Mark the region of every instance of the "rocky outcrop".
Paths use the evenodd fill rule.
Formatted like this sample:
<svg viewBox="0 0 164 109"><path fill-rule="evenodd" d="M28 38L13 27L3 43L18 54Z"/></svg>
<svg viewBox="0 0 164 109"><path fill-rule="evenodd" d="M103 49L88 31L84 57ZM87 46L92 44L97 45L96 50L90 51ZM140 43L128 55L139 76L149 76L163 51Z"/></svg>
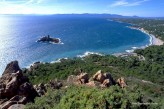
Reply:
<svg viewBox="0 0 164 109"><path fill-rule="evenodd" d="M97 72L89 79L89 75L86 73L82 73L82 72L78 75L77 76L73 75L70 75L67 79L67 83L71 84L80 85L82 84L88 86L93 87L97 86L95 87L110 87L111 85L115 85L116 83L114 79L113 78L110 73L104 73L100 70Z"/></svg>
<svg viewBox="0 0 164 109"><path fill-rule="evenodd" d="M105 78L109 80L110 81L110 85L115 85L116 83L111 74L108 72L109 73L104 73ZM104 82L104 81L103 80L103 82Z"/></svg>
<svg viewBox="0 0 164 109"><path fill-rule="evenodd" d="M88 83L89 77L90 76L86 73L81 73L81 74L77 76L77 79L80 84L83 84Z"/></svg>
<svg viewBox="0 0 164 109"><path fill-rule="evenodd" d="M27 77L23 75L22 70L20 69L17 61L12 61L14 62L9 63L6 68L1 78L0 79L0 101L4 101L2 102L1 102L0 106L2 109L6 109L10 107L11 105L16 104L24 104L28 102L33 102L35 97L38 96L37 92L35 90Z"/></svg>
<svg viewBox="0 0 164 109"><path fill-rule="evenodd" d="M29 79L25 76L23 74L18 64L18 61L13 61L7 65L5 71L4 71L2 76L0 79L0 109L8 109L8 108L12 109L16 107L20 106L20 109L24 107L23 103L24 104L25 104L29 102L34 102L34 98L37 96L42 96L46 94L48 88L55 89L60 89L63 85L68 87L68 86L72 84L81 85L85 85L91 87L103 87L101 88L107 87L111 87L109 86L114 85L117 83L121 88L123 88L127 86L123 77L119 78L116 83L110 73L104 73L100 70L97 72L89 79L89 77L88 73L84 73L81 69L75 72L79 72L77 76L73 75L70 75L66 81L64 82L66 83L56 80L50 80L49 83L45 84L41 83L33 86L29 81ZM32 71L38 68L38 65L42 64L39 62L35 62L31 67L31 71Z"/></svg>
<svg viewBox="0 0 164 109"><path fill-rule="evenodd" d="M49 83L45 84L41 83L37 85L32 86L34 87L34 88L37 92L39 96L42 96L46 94L48 88L53 89L60 89L63 85L64 84L60 81L56 80L50 80Z"/></svg>
<svg viewBox="0 0 164 109"><path fill-rule="evenodd" d="M109 87L111 84L109 79L105 79L102 84L101 86L104 87Z"/></svg>
<svg viewBox="0 0 164 109"><path fill-rule="evenodd" d="M24 109L26 107L22 104L15 104L11 106L7 109Z"/></svg>
<svg viewBox="0 0 164 109"><path fill-rule="evenodd" d="M15 73L18 71L22 72L21 71L20 67L19 69L18 61L13 61L8 64L7 65L5 70L2 75L8 74Z"/></svg>
<svg viewBox="0 0 164 109"><path fill-rule="evenodd" d="M14 104L25 104L26 102L26 97L22 97L22 96L17 95L15 96L6 102L0 105L0 109L6 109L11 108L12 109Z"/></svg>
<svg viewBox="0 0 164 109"><path fill-rule="evenodd" d="M31 66L30 64L30 68L27 70L30 72L35 71L33 70L38 69L39 65L44 64L42 63L38 61L39 62L34 62Z"/></svg>
<svg viewBox="0 0 164 109"><path fill-rule="evenodd" d="M85 86L94 87L99 87L100 86L101 88L101 83L96 81L90 81L84 85L87 85Z"/></svg>
<svg viewBox="0 0 164 109"><path fill-rule="evenodd" d="M36 90L39 95L39 96L46 95L44 94L48 91L47 90L46 86L42 83L38 84L40 85L34 85L35 90Z"/></svg>
<svg viewBox="0 0 164 109"><path fill-rule="evenodd" d="M115 85L115 82L113 78L110 73L104 73L100 70L94 75L93 76L93 80L97 81L101 83L102 83L103 86L106 86Z"/></svg>
<svg viewBox="0 0 164 109"><path fill-rule="evenodd" d="M123 77L122 77L118 79L117 80L117 84L122 88L123 88L127 86Z"/></svg>
<svg viewBox="0 0 164 109"><path fill-rule="evenodd" d="M103 74L101 70L100 70L94 75L93 76L93 80L103 83L104 79L105 81L105 76Z"/></svg>
<svg viewBox="0 0 164 109"><path fill-rule="evenodd" d="M85 84L89 82L89 77L88 73L83 73L81 72L80 74L76 76L74 75L72 75L68 76L67 81L67 85L74 84L78 84L76 85L81 84Z"/></svg>
<svg viewBox="0 0 164 109"><path fill-rule="evenodd" d="M49 36L45 36L39 39L37 42L47 42L60 43L60 39L58 38L52 38L48 35Z"/></svg>

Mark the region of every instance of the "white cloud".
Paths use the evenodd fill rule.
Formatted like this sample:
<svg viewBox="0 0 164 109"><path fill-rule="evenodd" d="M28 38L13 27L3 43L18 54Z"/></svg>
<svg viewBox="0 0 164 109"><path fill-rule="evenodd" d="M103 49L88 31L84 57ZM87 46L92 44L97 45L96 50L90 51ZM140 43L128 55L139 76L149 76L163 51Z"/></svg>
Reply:
<svg viewBox="0 0 164 109"><path fill-rule="evenodd" d="M12 0L14 1L8 0L0 0L0 4L11 4L12 5L19 4L23 5L24 4L39 4L43 2L44 1L46 0Z"/></svg>
<svg viewBox="0 0 164 109"><path fill-rule="evenodd" d="M110 7L124 6L135 6L140 5L144 2L148 1L150 0L145 0L135 1L137 0L130 2L129 2L126 0L117 0L117 1L110 5Z"/></svg>
<svg viewBox="0 0 164 109"><path fill-rule="evenodd" d="M37 0L38 5L39 4L43 2L45 0Z"/></svg>
<svg viewBox="0 0 164 109"><path fill-rule="evenodd" d="M31 0L27 1L27 4L36 4L34 3L38 4L42 3L44 0Z"/></svg>
<svg viewBox="0 0 164 109"><path fill-rule="evenodd" d="M26 4L30 4L34 2L34 0L30 0L26 2Z"/></svg>
<svg viewBox="0 0 164 109"><path fill-rule="evenodd" d="M39 5L40 7L39 3L40 4L46 0L12 0L14 1L10 0L0 0L0 6L1 4L0 10L0 14L26 14L35 13L39 12L37 13L42 13L42 11L41 11ZM38 7L39 7L39 8L35 8Z"/></svg>

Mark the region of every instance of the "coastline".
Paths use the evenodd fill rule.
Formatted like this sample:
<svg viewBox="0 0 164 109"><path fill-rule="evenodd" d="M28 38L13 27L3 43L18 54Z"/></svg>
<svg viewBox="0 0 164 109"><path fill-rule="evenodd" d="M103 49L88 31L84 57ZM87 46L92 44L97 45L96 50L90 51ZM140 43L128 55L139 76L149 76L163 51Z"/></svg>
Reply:
<svg viewBox="0 0 164 109"><path fill-rule="evenodd" d="M164 44L164 40L163 42L162 40L158 38L153 35L151 35L153 39L153 45L158 45L159 46Z"/></svg>
<svg viewBox="0 0 164 109"><path fill-rule="evenodd" d="M158 45L156 46L163 45L164 43L164 41L163 41L155 36L156 35L151 34L146 30L144 30L144 29L140 27L136 27L132 25L133 26L126 26L131 29L135 29L140 31L146 34L150 37L150 43L146 45L145 46L140 48L141 47L132 47L129 49L123 52L111 54L110 55L118 56L122 56L126 55L130 56L132 55L136 55L134 52L135 49L143 49L149 46L154 45ZM73 57L77 57L82 58L92 54L98 55L102 56L107 55L109 54L103 54L95 52L89 51L87 51L82 54L76 54L78 55ZM69 59L67 58L66 58L62 57L64 58L60 58L47 62L48 63L56 63L61 62L62 59ZM29 68L31 64L32 66L32 64L36 62L34 60L34 62L24 66L22 67L27 68ZM60 40L60 43L57 44L65 44L63 43L62 43L60 39L61 38L57 38ZM3 69L2 72L4 71ZM52 44L54 44L53 42ZM42 63L44 63L43 61Z"/></svg>
<svg viewBox="0 0 164 109"><path fill-rule="evenodd" d="M136 49L144 49L149 46L154 45L155 45L159 46L164 44L164 41L163 41L155 36L156 35L151 34L146 30L144 28L131 26L127 26L128 28L138 30L146 34L150 37L150 41L149 45L145 45L145 46L140 48L136 47L131 47L133 48L129 50L125 50L127 51L120 53L115 53L110 55L113 55L117 57L122 56L120 57L129 56L137 56L136 52L135 54L134 51ZM95 54L96 55L104 56L105 55L100 53L87 51L85 53L81 55L77 55L76 57L83 59L83 58L88 56L91 55ZM50 62L47 62L51 64L56 63L60 63L62 59L66 60L70 58L65 57L67 58L59 58ZM33 64L36 62L33 62L33 63L29 65L25 68L30 68L28 67ZM60 39L61 38L57 38L60 40L60 43L57 44L65 44L63 43L62 43ZM44 64L44 62L41 63ZM52 44L54 44L53 42Z"/></svg>
<svg viewBox="0 0 164 109"><path fill-rule="evenodd" d="M145 28L131 26L126 26L131 29L135 29L140 31L146 34L150 37L150 42L149 46L154 45L155 45L159 46L164 44L164 41L163 41L155 36L155 35L148 33L150 32L144 29Z"/></svg>

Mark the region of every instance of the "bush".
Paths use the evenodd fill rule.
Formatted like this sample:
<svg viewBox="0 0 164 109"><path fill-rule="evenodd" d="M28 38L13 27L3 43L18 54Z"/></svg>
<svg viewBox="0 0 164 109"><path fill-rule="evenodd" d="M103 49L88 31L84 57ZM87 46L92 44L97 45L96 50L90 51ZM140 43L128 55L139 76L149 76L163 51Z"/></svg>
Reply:
<svg viewBox="0 0 164 109"><path fill-rule="evenodd" d="M121 109L140 108L140 105L135 105L137 106L132 105L132 103L142 103L142 94L137 90L130 91L126 89L121 89L119 86L115 85L117 86L112 86L109 88L102 89L90 87L82 86L71 86L66 89L54 90L48 90L47 94L44 96L35 99L35 103L34 104L30 103L26 105L26 109L119 109L117 108Z"/></svg>

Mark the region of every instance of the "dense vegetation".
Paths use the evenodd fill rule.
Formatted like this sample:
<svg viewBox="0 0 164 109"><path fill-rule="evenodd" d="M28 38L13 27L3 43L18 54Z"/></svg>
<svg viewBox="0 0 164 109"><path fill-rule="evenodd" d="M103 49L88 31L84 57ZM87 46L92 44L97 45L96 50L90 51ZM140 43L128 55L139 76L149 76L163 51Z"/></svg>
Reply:
<svg viewBox="0 0 164 109"><path fill-rule="evenodd" d="M164 40L164 19L157 19L143 18L114 18L116 19L112 19L114 20L123 22L130 23L145 29L146 30L151 34L152 34L161 39Z"/></svg>
<svg viewBox="0 0 164 109"><path fill-rule="evenodd" d="M81 69L85 72L89 73L91 75L97 71L101 69L105 72L112 72L112 75L116 78L120 77L121 76L135 77L141 79L142 79L153 82L154 83L161 84L161 86L164 82L164 45L160 46L152 46L147 48L143 50L136 50L136 51L139 55L143 55L146 59L145 61L141 60L137 57L132 56L126 57L117 57L109 55L104 56L92 55L89 56L82 59L78 58L64 60L63 59L61 63L48 64L50 63L40 65L38 68L31 72L27 73L27 74L30 79L34 84L42 82L47 82L51 79L57 78L60 79L65 79L70 75L74 74L76 75L78 74L78 70Z"/></svg>
<svg viewBox="0 0 164 109"><path fill-rule="evenodd" d="M76 75L79 73L79 68L86 72L92 75L101 68L105 72L111 72L112 76L116 79L121 76L123 76L127 82L128 86L129 87L124 90L129 91L125 93L122 89L115 93L121 96L123 104L119 105L121 107L132 105L133 102L137 102L138 97L142 97L144 102L158 103L158 105L150 105L148 106L160 107L164 100L161 96L164 96L164 87L162 86L164 82L164 46L152 46L142 50L136 50L135 52L145 57L145 60L140 60L137 56L117 57L109 55L104 56L92 55L86 57L82 59L78 58L71 59L65 60L63 59L60 63L48 64L50 63L38 65L40 66L31 72L25 70L24 72L30 79L35 85L42 82L45 83L52 79L58 78L63 80L67 78L68 76L73 74ZM53 108L57 106L64 106L68 107L75 106L73 109L78 108L82 108L81 106L90 106L93 107L94 101L90 98L86 99L80 98L79 94L84 94L83 96L88 93L92 93L94 89L96 95L94 96L97 102L98 100L98 96L102 95L103 100L110 100L110 96L106 96L106 93L110 93L113 89L111 88L104 90L92 88L76 87L71 87L67 89L62 89L54 91L50 90L45 96L36 99L36 103L32 105L28 105L30 109L36 109L43 106L43 104L48 108ZM100 100L101 104L100 107L106 106L105 103L109 104L105 101L104 102ZM113 86L114 89L118 87L117 86ZM136 97L130 97L134 94ZM80 101L81 105L78 105L77 105ZM92 104L87 104L88 101ZM113 103L117 101L111 101ZM81 107L76 107L76 106L80 106ZM147 82L143 82L143 80ZM98 106L100 105L95 105ZM139 108L140 104L138 107Z"/></svg>
<svg viewBox="0 0 164 109"><path fill-rule="evenodd" d="M51 109L49 108L58 109L86 109L84 108L91 109L99 109L124 108L122 109L134 108L138 109L143 108L147 109L151 108L156 109L154 108L160 109L164 108L164 86L163 88L164 80L164 45L159 46L151 46L144 49L139 49L134 52L138 54L137 56L130 56L118 57L110 55L101 56L97 55L91 55L84 58L83 59L79 58L67 59L68 60L63 59L60 63L54 63L52 64L48 63L39 65L39 66L31 71L24 69L24 74L28 76L33 84L43 83L47 83L48 81L56 78L61 80L65 80L70 75L77 75L81 69L85 72L87 72L90 76L97 72L100 69L105 72L110 72L114 79L123 76L126 81L128 86L124 89L119 88L117 85L105 89L81 86L71 86L67 88L63 88L58 90L49 89L47 93L43 96L35 99L35 103L26 105L26 109ZM159 37L164 40L164 20L142 19L123 19L120 21L136 24L145 29L151 31L149 32ZM136 104L134 103L149 103L147 104ZM144 59L139 58L143 55Z"/></svg>
<svg viewBox="0 0 164 109"><path fill-rule="evenodd" d="M122 89L118 86L111 86L111 87L107 89L103 89L93 88L82 86L76 87L78 86L72 86L67 89L53 90L49 90L46 95L40 98L36 98L35 103L36 104L29 103L26 107L26 109L121 109L119 108L126 109L132 109L130 108L136 109L145 108L143 109L152 108L160 108L162 105L162 103L158 101L158 103L154 102L150 99L145 99L145 97L137 86L132 89L128 88L126 89ZM136 103L152 103L153 105L148 104L144 104L140 105Z"/></svg>

